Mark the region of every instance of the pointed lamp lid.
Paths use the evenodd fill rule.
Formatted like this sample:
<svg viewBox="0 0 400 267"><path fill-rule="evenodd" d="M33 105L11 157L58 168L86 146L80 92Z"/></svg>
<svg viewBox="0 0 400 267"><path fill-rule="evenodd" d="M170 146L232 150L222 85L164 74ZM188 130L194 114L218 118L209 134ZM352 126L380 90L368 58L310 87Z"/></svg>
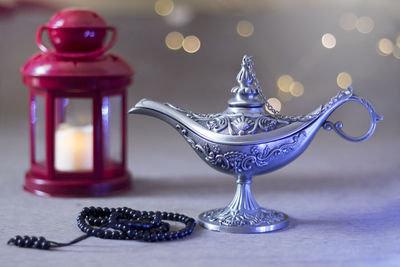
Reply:
<svg viewBox="0 0 400 267"><path fill-rule="evenodd" d="M236 96L228 101L229 109L239 108L252 109L257 108L257 112L266 113L264 106L273 114L278 114L279 112L272 107L263 94L258 81L254 70L254 66L253 57L251 56L244 55L242 59L241 69L237 75L236 79L239 85L232 88L231 91Z"/></svg>

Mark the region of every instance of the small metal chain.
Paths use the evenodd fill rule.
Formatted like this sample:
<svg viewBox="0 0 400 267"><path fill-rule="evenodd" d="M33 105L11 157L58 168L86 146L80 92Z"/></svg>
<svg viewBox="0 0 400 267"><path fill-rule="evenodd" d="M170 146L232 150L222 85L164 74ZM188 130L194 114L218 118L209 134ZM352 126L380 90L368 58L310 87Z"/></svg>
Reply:
<svg viewBox="0 0 400 267"><path fill-rule="evenodd" d="M306 122L319 115L321 113L314 114L295 116L288 116L280 114L278 110L277 110L269 103L267 99L263 94L262 90L256 77L253 69L252 73L254 81L259 95L263 98L265 105L269 111L271 111L275 117L281 120L290 121L292 122L297 121L301 121Z"/></svg>
<svg viewBox="0 0 400 267"><path fill-rule="evenodd" d="M279 114L279 111L273 108L273 106L268 102L267 98L263 95L262 90L259 90L258 94L259 92L259 94L263 99L268 110L272 112L275 115Z"/></svg>
<svg viewBox="0 0 400 267"><path fill-rule="evenodd" d="M264 102L267 109L271 112L272 112L274 116L278 119L286 121L294 122L295 121L304 121L302 122L308 121L314 118L320 114L321 113L296 116L288 116L280 114L278 110L277 110L269 103L267 99L264 95L260 86L259 83L258 79L256 78L256 74L253 68L253 62L251 60L247 61L248 67L252 76L256 89L258 93L262 98Z"/></svg>
<svg viewBox="0 0 400 267"><path fill-rule="evenodd" d="M279 111L275 109L274 108L268 101L266 97L263 95L261 87L260 87L258 79L256 78L255 71L253 70L251 65L250 64L252 71L252 75L255 82L256 87L259 95L263 98L265 104L268 110L272 112L275 115L279 114Z"/></svg>

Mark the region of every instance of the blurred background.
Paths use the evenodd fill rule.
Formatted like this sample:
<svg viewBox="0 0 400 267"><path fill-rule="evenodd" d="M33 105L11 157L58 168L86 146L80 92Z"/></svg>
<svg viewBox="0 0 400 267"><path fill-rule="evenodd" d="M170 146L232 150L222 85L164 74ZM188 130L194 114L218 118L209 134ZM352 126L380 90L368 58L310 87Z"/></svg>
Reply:
<svg viewBox="0 0 400 267"><path fill-rule="evenodd" d="M18 158L28 152L28 89L22 85L19 69L38 50L34 38L38 26L46 23L55 12L66 7L76 7L92 9L102 15L110 25L116 26L119 30L118 40L113 50L127 60L136 70L134 83L129 90L128 107L144 97L166 102L198 112L208 113L224 111L226 102L231 96L230 89L237 84L235 78L240 67L241 57L246 54L254 56L256 73L262 88L272 104L284 114L293 115L305 114L326 102L340 90L349 85L354 87L355 93L370 100L384 117L372 139L362 145L349 144L332 133L319 133L312 152L308 154L317 166L325 166L333 161L345 161L351 158L358 170L363 167L371 171L397 169L399 160L394 161L388 152L398 149L400 80L400 2L395 0L368 1L356 0L322 1L310 0L294 1L226 0L190 1L168 0L147 1L68 0L37 1L0 0L0 109L1 137L8 131L19 133L0 140L4 149L13 144L8 138L16 138L16 143L20 144L21 154L14 154ZM173 129L154 119L129 116L129 147L130 167L141 176L159 172L185 176L193 171L178 171L172 167L167 156L173 149L175 156L181 156L208 175L213 171L199 162ZM344 120L345 130L350 134L359 135L368 129L369 118L367 112L357 104L347 104L335 113L333 119ZM140 163L141 154L134 151L154 150L161 168L151 168ZM371 151L373 145L374 152L358 161L360 149ZM373 165L364 162L370 160L375 163L385 157L390 158ZM331 146L335 148L333 155L327 152ZM164 141L178 142L176 146ZM28 165L28 159L26 155L24 167ZM373 157L377 152L382 157Z"/></svg>

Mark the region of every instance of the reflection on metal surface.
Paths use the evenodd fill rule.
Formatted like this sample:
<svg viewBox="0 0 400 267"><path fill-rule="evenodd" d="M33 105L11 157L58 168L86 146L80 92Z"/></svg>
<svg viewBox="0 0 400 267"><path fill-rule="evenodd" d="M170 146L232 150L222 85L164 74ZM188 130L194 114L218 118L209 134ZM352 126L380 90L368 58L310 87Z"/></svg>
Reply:
<svg viewBox="0 0 400 267"><path fill-rule="evenodd" d="M365 140L373 134L377 122L383 119L377 114L369 102L353 94L353 89L349 87L341 91L326 104L321 106L309 114L292 117L276 113L270 114L265 110L266 100L263 96L255 74L251 57L244 56L242 62L240 71L237 76L238 86L233 87L231 91L235 96L228 101L228 107L224 112L215 114L199 114L173 106L145 99L140 100L128 113L150 115L161 119L173 126L182 136L199 157L211 167L219 171L236 176L237 189L234 198L227 207L203 212L199 217L199 223L206 228L211 230L238 233L256 233L272 231L286 227L289 221L287 215L277 211L261 208L254 199L251 190L252 176L271 172L288 164L296 158L306 149L321 126L326 130L334 129L339 135L347 140L357 142ZM369 131L361 137L352 137L345 134L340 121L334 123L326 120L339 106L350 101L358 102L365 106L370 114L371 122ZM272 99L267 110L275 110Z"/></svg>
<svg viewBox="0 0 400 267"><path fill-rule="evenodd" d="M268 210L260 207L253 197L251 187L251 179L249 179L244 176L239 176L237 183L237 189L234 197L230 204L226 207L212 210L204 212L199 215L199 224L210 230L217 231L222 231L234 233L256 233L274 231L286 227L289 223L289 219L286 214L273 210Z"/></svg>

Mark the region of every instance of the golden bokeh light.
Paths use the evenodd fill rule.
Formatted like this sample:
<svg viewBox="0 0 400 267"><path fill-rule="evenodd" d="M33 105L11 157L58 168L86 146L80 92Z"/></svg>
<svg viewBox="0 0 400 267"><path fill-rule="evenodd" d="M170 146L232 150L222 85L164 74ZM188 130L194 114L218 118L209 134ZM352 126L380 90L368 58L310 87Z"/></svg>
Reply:
<svg viewBox="0 0 400 267"><path fill-rule="evenodd" d="M201 43L198 37L194 36L195 35L191 35L186 37L185 37L182 44L185 51L189 53L195 53L200 49Z"/></svg>
<svg viewBox="0 0 400 267"><path fill-rule="evenodd" d="M157 14L161 16L167 16L171 14L174 8L174 2L171 0L157 0L154 6L154 9Z"/></svg>
<svg viewBox="0 0 400 267"><path fill-rule="evenodd" d="M377 49L379 54L385 56L390 55L393 51L393 44L391 40L386 38L383 38L378 41Z"/></svg>
<svg viewBox="0 0 400 267"><path fill-rule="evenodd" d="M346 72L342 72L338 74L337 79L337 84L341 89L345 89L352 84L352 78L350 74Z"/></svg>
<svg viewBox="0 0 400 267"><path fill-rule="evenodd" d="M276 111L280 112L282 105L279 99L275 98L269 98L267 101ZM265 108L269 113L273 114L273 112L268 109L266 105L265 104Z"/></svg>
<svg viewBox="0 0 400 267"><path fill-rule="evenodd" d="M396 46L395 46L393 50L393 56L398 59L400 59L400 47Z"/></svg>
<svg viewBox="0 0 400 267"><path fill-rule="evenodd" d="M182 45L184 38L182 34L178 32L169 32L165 38L165 43L168 48L172 50L179 50L182 46Z"/></svg>
<svg viewBox="0 0 400 267"><path fill-rule="evenodd" d="M166 23L173 27L181 27L186 25L192 21L194 17L194 15L193 11L191 7L183 4L176 4L171 14L167 16L164 17Z"/></svg>
<svg viewBox="0 0 400 267"><path fill-rule="evenodd" d="M284 102L287 102L291 100L293 96L288 92L284 92L280 90L278 90L277 94L278 98Z"/></svg>
<svg viewBox="0 0 400 267"><path fill-rule="evenodd" d="M277 85L280 91L285 92L289 92L289 88L291 83L293 82L293 78L289 75L283 75L279 77L277 81Z"/></svg>
<svg viewBox="0 0 400 267"><path fill-rule="evenodd" d="M304 87L302 83L297 81L293 81L295 82L292 82L289 88L290 92L292 96L298 97L302 95L303 95L304 91Z"/></svg>
<svg viewBox="0 0 400 267"><path fill-rule="evenodd" d="M352 13L345 13L340 17L340 21L339 21L341 28L348 31L353 30L356 28L357 19L358 19L356 15Z"/></svg>
<svg viewBox="0 0 400 267"><path fill-rule="evenodd" d="M244 37L248 37L252 35L254 31L254 25L250 22L246 20L243 20L239 21L236 27L237 32L240 36Z"/></svg>
<svg viewBox="0 0 400 267"><path fill-rule="evenodd" d="M365 16L358 18L356 23L356 27L359 32L365 34L370 33L373 29L375 25L373 20L369 17Z"/></svg>
<svg viewBox="0 0 400 267"><path fill-rule="evenodd" d="M323 35L321 39L322 45L326 48L331 49L335 47L336 45L336 39L334 35L330 33L327 33Z"/></svg>

